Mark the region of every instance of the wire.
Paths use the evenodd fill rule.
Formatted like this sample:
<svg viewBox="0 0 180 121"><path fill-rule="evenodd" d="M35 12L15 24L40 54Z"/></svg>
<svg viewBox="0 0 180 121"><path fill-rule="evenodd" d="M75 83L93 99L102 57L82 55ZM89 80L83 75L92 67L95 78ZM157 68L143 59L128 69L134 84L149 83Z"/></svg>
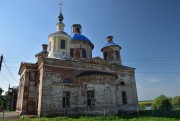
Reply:
<svg viewBox="0 0 180 121"><path fill-rule="evenodd" d="M15 67L11 66L13 67L7 67L10 68L18 68L20 67ZM2 66L3 68L7 66Z"/></svg>
<svg viewBox="0 0 180 121"><path fill-rule="evenodd" d="M14 81L18 83L10 71L8 67L5 62L6 61L3 61L7 69L11 76L14 80Z"/></svg>
<svg viewBox="0 0 180 121"><path fill-rule="evenodd" d="M179 73L180 75L180 72L134 72L137 73L155 73L160 74L158 73L167 74Z"/></svg>
<svg viewBox="0 0 180 121"><path fill-rule="evenodd" d="M1 73L0 73L2 77L12 85L15 85L13 84Z"/></svg>
<svg viewBox="0 0 180 121"><path fill-rule="evenodd" d="M138 67L139 69L139 70L144 67L156 67L160 69L164 68L164 67L168 68L167 67L173 66L171 67L178 66L179 68L180 64L180 57L141 57L137 58L122 58L122 62L123 60L126 64L124 65L129 65L134 67ZM31 58L35 58L33 56L21 55L7 55L8 57L8 59L6 59L6 62L11 63L21 63L21 60L25 59L26 60ZM152 70L153 71L145 72L135 72L138 73L163 73L167 74L180 73L180 72L175 72L171 71L167 72L159 72L161 71L157 72ZM20 68L18 67L7 67L10 68ZM13 78L15 79L14 76Z"/></svg>

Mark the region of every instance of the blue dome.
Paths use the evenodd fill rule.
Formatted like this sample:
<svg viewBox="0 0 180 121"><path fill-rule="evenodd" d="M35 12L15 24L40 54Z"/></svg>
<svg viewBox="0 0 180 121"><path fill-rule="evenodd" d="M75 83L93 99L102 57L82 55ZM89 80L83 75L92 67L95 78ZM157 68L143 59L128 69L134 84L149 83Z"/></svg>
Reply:
<svg viewBox="0 0 180 121"><path fill-rule="evenodd" d="M102 48L110 46L115 46L113 45L119 46L119 45L111 41L112 42L109 42Z"/></svg>
<svg viewBox="0 0 180 121"><path fill-rule="evenodd" d="M75 34L72 36L72 40L77 40L89 42L91 43L91 42L88 38L83 35L79 34Z"/></svg>

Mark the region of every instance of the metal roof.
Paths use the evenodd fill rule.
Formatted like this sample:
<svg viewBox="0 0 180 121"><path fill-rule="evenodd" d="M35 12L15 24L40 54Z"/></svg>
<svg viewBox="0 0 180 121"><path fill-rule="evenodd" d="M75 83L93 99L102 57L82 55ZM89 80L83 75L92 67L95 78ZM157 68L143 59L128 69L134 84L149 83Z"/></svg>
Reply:
<svg viewBox="0 0 180 121"><path fill-rule="evenodd" d="M72 36L72 40L75 41L77 40L80 41L90 42L91 44L91 42L88 38L83 35L79 34L75 34Z"/></svg>
<svg viewBox="0 0 180 121"><path fill-rule="evenodd" d="M106 47L114 45L120 46L119 45L113 42L109 42L103 47Z"/></svg>

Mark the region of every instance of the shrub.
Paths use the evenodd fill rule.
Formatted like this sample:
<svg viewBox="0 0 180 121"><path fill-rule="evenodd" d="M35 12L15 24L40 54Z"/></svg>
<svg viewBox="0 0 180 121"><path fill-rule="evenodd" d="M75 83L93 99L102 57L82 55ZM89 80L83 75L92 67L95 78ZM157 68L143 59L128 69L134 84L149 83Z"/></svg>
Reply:
<svg viewBox="0 0 180 121"><path fill-rule="evenodd" d="M173 97L171 102L174 107L176 107L176 109L180 109L180 96L175 96L174 99Z"/></svg>
<svg viewBox="0 0 180 121"><path fill-rule="evenodd" d="M153 108L159 110L163 110L165 107L167 110L170 105L171 107L171 104L168 98L164 95L161 95L157 97L153 100L153 105L152 103Z"/></svg>

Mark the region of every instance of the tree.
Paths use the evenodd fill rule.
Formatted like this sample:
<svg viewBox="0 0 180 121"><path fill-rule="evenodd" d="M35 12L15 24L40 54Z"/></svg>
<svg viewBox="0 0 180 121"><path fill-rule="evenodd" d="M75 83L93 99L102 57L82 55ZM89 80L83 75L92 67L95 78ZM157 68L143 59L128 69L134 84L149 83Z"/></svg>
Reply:
<svg viewBox="0 0 180 121"><path fill-rule="evenodd" d="M1 87L0 88L0 111L2 111L3 106L2 105L3 97L1 95L3 91Z"/></svg>
<svg viewBox="0 0 180 121"><path fill-rule="evenodd" d="M2 104L0 104L3 110L6 109L7 109L7 107L8 99L3 97L3 98L0 102Z"/></svg>
<svg viewBox="0 0 180 121"><path fill-rule="evenodd" d="M153 100L153 104L152 105L154 109L161 110L165 109L166 108L167 110L169 106L170 108L171 104L169 98L168 99L165 95L161 95L157 97Z"/></svg>
<svg viewBox="0 0 180 121"><path fill-rule="evenodd" d="M2 88L0 86L0 97L2 93L3 92L4 92Z"/></svg>
<svg viewBox="0 0 180 121"><path fill-rule="evenodd" d="M173 106L179 109L180 109L180 96L175 96L174 99L173 97L171 102Z"/></svg>
<svg viewBox="0 0 180 121"><path fill-rule="evenodd" d="M0 89L0 110L6 109L7 107L8 99L8 95L7 97L8 92L5 92L5 95L1 96L1 95L3 91L1 87Z"/></svg>

